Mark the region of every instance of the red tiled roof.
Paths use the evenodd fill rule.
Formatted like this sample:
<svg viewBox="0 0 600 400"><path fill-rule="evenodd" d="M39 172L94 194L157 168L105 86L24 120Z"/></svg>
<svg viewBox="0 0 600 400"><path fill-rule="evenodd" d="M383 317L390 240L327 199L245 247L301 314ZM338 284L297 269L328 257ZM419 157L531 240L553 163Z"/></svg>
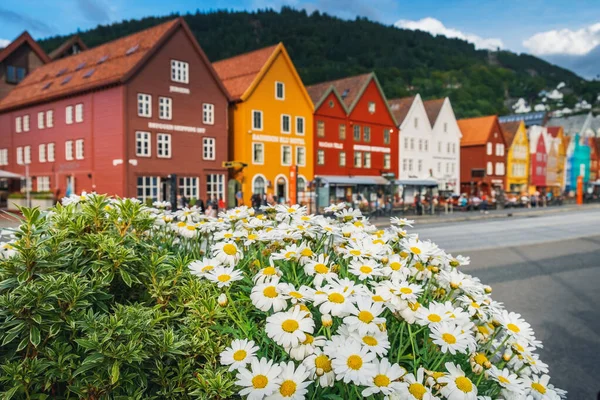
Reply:
<svg viewBox="0 0 600 400"><path fill-rule="evenodd" d="M407 97L394 99L389 100L388 102L390 109L396 120L399 125L401 125L406 117L414 101L416 96Z"/></svg>
<svg viewBox="0 0 600 400"><path fill-rule="evenodd" d="M482 145L486 143L493 126L497 119L495 115L491 116L488 116L458 120L458 124L462 134L461 146L465 146Z"/></svg>
<svg viewBox="0 0 600 400"><path fill-rule="evenodd" d="M252 84L259 73L275 51L281 44L271 46L215 62L212 64L217 73L228 91L232 99L239 100L241 97Z"/></svg>
<svg viewBox="0 0 600 400"><path fill-rule="evenodd" d="M28 43L32 49L45 64L51 61L47 54L45 53L37 43L29 34L26 30L23 33L7 46L0 50L0 62L1 62L24 43Z"/></svg>
<svg viewBox="0 0 600 400"><path fill-rule="evenodd" d="M60 59L47 64L34 70L0 102L0 110L18 107L33 103L41 102L66 95L120 82L128 77L135 69L151 52L174 27L184 24L182 19L178 18L134 34L104 44L72 56Z"/></svg>
<svg viewBox="0 0 600 400"><path fill-rule="evenodd" d="M373 72L359 75L321 83L309 86L307 90L314 103L317 104L322 100L322 96L326 93L329 88L333 86L341 98L347 109L350 109L373 77Z"/></svg>
<svg viewBox="0 0 600 400"><path fill-rule="evenodd" d="M557 126L549 126L548 128L547 126L547 131L552 137L556 138L562 128L563 127Z"/></svg>
<svg viewBox="0 0 600 400"><path fill-rule="evenodd" d="M514 139L522 122L523 121L512 121L510 122L500 123L507 147L511 146Z"/></svg>
<svg viewBox="0 0 600 400"><path fill-rule="evenodd" d="M54 60L61 57L65 51L75 44L79 45L82 51L87 50L88 48L83 41L78 35L74 35L64 42L57 48L50 53L49 56L52 60Z"/></svg>
<svg viewBox="0 0 600 400"><path fill-rule="evenodd" d="M423 102L424 107L431 125L433 127L438 116L444 103L445 99L441 98L442 99L438 99L428 100Z"/></svg>

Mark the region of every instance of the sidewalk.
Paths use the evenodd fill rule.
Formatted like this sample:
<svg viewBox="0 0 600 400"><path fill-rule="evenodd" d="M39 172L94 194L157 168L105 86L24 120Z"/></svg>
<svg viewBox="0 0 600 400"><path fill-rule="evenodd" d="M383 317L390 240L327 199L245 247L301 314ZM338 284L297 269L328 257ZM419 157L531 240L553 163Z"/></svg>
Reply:
<svg viewBox="0 0 600 400"><path fill-rule="evenodd" d="M469 221L509 218L517 218L532 217L551 214L573 211L591 209L600 209L600 203L593 203L581 205L571 204L567 205L533 208L513 208L498 210L491 210L486 214L479 211L460 211L452 213L435 215L395 215L401 218L403 217L415 221L415 224L421 225L453 223ZM377 226L381 227L388 226L390 217L377 217L368 219Z"/></svg>

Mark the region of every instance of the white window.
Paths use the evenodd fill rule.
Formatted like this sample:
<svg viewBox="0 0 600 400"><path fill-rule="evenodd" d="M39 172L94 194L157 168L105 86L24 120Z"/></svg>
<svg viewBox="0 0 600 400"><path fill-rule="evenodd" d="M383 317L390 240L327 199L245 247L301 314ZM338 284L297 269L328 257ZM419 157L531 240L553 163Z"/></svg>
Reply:
<svg viewBox="0 0 600 400"><path fill-rule="evenodd" d="M414 150L414 138L410 138L410 149L413 150Z"/></svg>
<svg viewBox="0 0 600 400"><path fill-rule="evenodd" d="M447 133L447 129L448 125L446 122L443 124L443 132L446 133Z"/></svg>
<svg viewBox="0 0 600 400"><path fill-rule="evenodd" d="M159 133L157 135L157 158L171 158L171 134Z"/></svg>
<svg viewBox="0 0 600 400"><path fill-rule="evenodd" d="M143 202L147 200L156 201L160 200L160 177L154 176L139 176L137 179L137 199Z"/></svg>
<svg viewBox="0 0 600 400"><path fill-rule="evenodd" d="M207 138L203 138L203 159L208 160L215 160L215 146L216 140L215 138L211 138L205 137Z"/></svg>
<svg viewBox="0 0 600 400"><path fill-rule="evenodd" d="M47 146L47 161L50 162L54 162L55 160L55 144L53 143L48 143Z"/></svg>
<svg viewBox="0 0 600 400"><path fill-rule="evenodd" d="M490 161L488 161L487 164L487 175L493 175L493 163Z"/></svg>
<svg viewBox="0 0 600 400"><path fill-rule="evenodd" d="M79 139L75 141L76 147L76 158L77 160L81 160L84 159L84 141L83 139Z"/></svg>
<svg viewBox="0 0 600 400"><path fill-rule="evenodd" d="M339 166L346 166L346 153L344 152L340 152L339 155Z"/></svg>
<svg viewBox="0 0 600 400"><path fill-rule="evenodd" d="M438 142L438 153L441 153L442 151L442 142Z"/></svg>
<svg viewBox="0 0 600 400"><path fill-rule="evenodd" d="M304 117L296 117L296 134L299 135L304 135L305 133L305 121Z"/></svg>
<svg viewBox="0 0 600 400"><path fill-rule="evenodd" d="M500 176L504 175L504 163L500 162L497 162L495 168L496 166L496 175L500 175Z"/></svg>
<svg viewBox="0 0 600 400"><path fill-rule="evenodd" d="M5 166L8 165L8 149L0 149L0 164L1 166Z"/></svg>
<svg viewBox="0 0 600 400"><path fill-rule="evenodd" d="M50 191L50 177L46 176L41 176L36 178L37 184L37 191L40 192L46 192Z"/></svg>
<svg viewBox="0 0 600 400"><path fill-rule="evenodd" d="M138 116L151 118L152 114L152 100L151 95L140 93L138 93Z"/></svg>
<svg viewBox="0 0 600 400"><path fill-rule="evenodd" d="M225 176L222 174L206 174L207 182L207 191L206 189L207 198L216 199L216 200L223 199L225 195Z"/></svg>
<svg viewBox="0 0 600 400"><path fill-rule="evenodd" d="M175 82L184 83L189 83L189 64L186 62L175 60L171 60L171 80Z"/></svg>
<svg viewBox="0 0 600 400"><path fill-rule="evenodd" d="M46 145L44 144L40 144L38 148L39 156L39 162L42 163L46 162Z"/></svg>
<svg viewBox="0 0 600 400"><path fill-rule="evenodd" d="M493 146L491 142L488 142L487 145L487 155L492 155L492 146Z"/></svg>
<svg viewBox="0 0 600 400"><path fill-rule="evenodd" d="M291 119L289 115L282 114L281 117L281 133L288 134L291 132L291 126L290 121Z"/></svg>
<svg viewBox="0 0 600 400"><path fill-rule="evenodd" d="M296 147L296 165L301 166L303 166L302 167L306 165L306 152L305 147L301 146L297 146L299 147Z"/></svg>
<svg viewBox="0 0 600 400"><path fill-rule="evenodd" d="M418 172L422 172L422 169L423 163L421 159L420 158L417 162L417 170Z"/></svg>
<svg viewBox="0 0 600 400"><path fill-rule="evenodd" d="M253 130L257 130L262 131L263 127L263 112L261 111L253 110L252 113L252 124Z"/></svg>
<svg viewBox="0 0 600 400"><path fill-rule="evenodd" d="M214 104L204 103L203 106L203 122L204 124L213 125L214 123Z"/></svg>
<svg viewBox="0 0 600 400"><path fill-rule="evenodd" d="M180 177L179 182L178 189L179 195L186 197L188 199L195 198L196 200L199 196L199 187L198 183L199 179L196 177Z"/></svg>
<svg viewBox="0 0 600 400"><path fill-rule="evenodd" d="M354 154L354 167L357 168L358 168L362 167L362 153L358 151L355 151Z"/></svg>
<svg viewBox="0 0 600 400"><path fill-rule="evenodd" d="M31 162L31 146L25 146L24 149L24 163L26 164L30 164Z"/></svg>
<svg viewBox="0 0 600 400"><path fill-rule="evenodd" d="M80 103L75 105L75 122L79 123L83 121L83 104Z"/></svg>
<svg viewBox="0 0 600 400"><path fill-rule="evenodd" d="M73 106L67 106L65 109L65 120L66 124L72 124L73 122Z"/></svg>
<svg viewBox="0 0 600 400"><path fill-rule="evenodd" d="M422 139L419 139L418 142L418 150L421 151L422 151L423 147L423 143Z"/></svg>
<svg viewBox="0 0 600 400"><path fill-rule="evenodd" d="M320 137L324 137L325 135L325 126L324 121L317 121L317 136Z"/></svg>
<svg viewBox="0 0 600 400"><path fill-rule="evenodd" d="M284 83L280 82L275 82L275 98L279 100L284 100L285 98L285 87Z"/></svg>
<svg viewBox="0 0 600 400"><path fill-rule="evenodd" d="M24 117L23 115L23 130L24 132L28 132L30 129L30 119L29 115L25 115Z"/></svg>
<svg viewBox="0 0 600 400"><path fill-rule="evenodd" d="M171 120L172 118L172 99L168 97L159 97L159 119Z"/></svg>
<svg viewBox="0 0 600 400"><path fill-rule="evenodd" d="M17 147L16 152L17 150L16 156L17 160L17 164L19 165L23 165L23 147Z"/></svg>
<svg viewBox="0 0 600 400"><path fill-rule="evenodd" d="M384 169L390 169L391 167L391 155L389 154L384 154Z"/></svg>
<svg viewBox="0 0 600 400"><path fill-rule="evenodd" d="M150 134L149 132L137 131L136 134L136 155L143 157L150 157L151 151Z"/></svg>
<svg viewBox="0 0 600 400"><path fill-rule="evenodd" d="M450 154L451 152L451 144L449 141L447 144L447 153Z"/></svg>
<svg viewBox="0 0 600 400"><path fill-rule="evenodd" d="M286 166L290 166L292 163L292 161L291 146L287 145L282 145L281 148L281 165Z"/></svg>
<svg viewBox="0 0 600 400"><path fill-rule="evenodd" d="M437 172L440 173L441 173L441 162L438 162L437 165Z"/></svg>
<svg viewBox="0 0 600 400"><path fill-rule="evenodd" d="M372 114L375 113L376 108L376 104L373 102L369 102L368 105L368 112Z"/></svg>
<svg viewBox="0 0 600 400"><path fill-rule="evenodd" d="M414 128L418 128L418 118L414 118Z"/></svg>
<svg viewBox="0 0 600 400"><path fill-rule="evenodd" d="M364 126L363 131L363 140L366 142L370 142L371 140L370 131L370 127L366 126Z"/></svg>
<svg viewBox="0 0 600 400"><path fill-rule="evenodd" d="M404 148L407 149L408 149L409 145L409 140L406 136L404 139Z"/></svg>
<svg viewBox="0 0 600 400"><path fill-rule="evenodd" d="M450 163L446 163L446 174L448 174L450 170Z"/></svg>
<svg viewBox="0 0 600 400"><path fill-rule="evenodd" d="M318 150L317 153L317 164L320 165L324 165L325 163L325 154L324 150Z"/></svg>
<svg viewBox="0 0 600 400"><path fill-rule="evenodd" d="M403 159L402 162L402 169L403 171L407 171L407 159Z"/></svg>
<svg viewBox="0 0 600 400"><path fill-rule="evenodd" d="M45 113L43 112L38 112L38 116L37 114L38 120L38 129L44 129L45 125L44 123L45 121Z"/></svg>
<svg viewBox="0 0 600 400"><path fill-rule="evenodd" d="M427 153L428 149L428 140L425 139L424 142L424 151L426 151Z"/></svg>
<svg viewBox="0 0 600 400"><path fill-rule="evenodd" d="M264 144L262 143L254 143L252 144L253 148L253 164L257 164L261 165L264 164Z"/></svg>
<svg viewBox="0 0 600 400"><path fill-rule="evenodd" d="M456 143L453 143L452 146L452 153L455 154L456 154Z"/></svg>
<svg viewBox="0 0 600 400"><path fill-rule="evenodd" d="M50 128L53 127L53 110L50 110L46 111L46 127Z"/></svg>
<svg viewBox="0 0 600 400"><path fill-rule="evenodd" d="M28 178L21 178L21 192L25 192L27 190L31 191L32 189L32 178L30 177Z"/></svg>
<svg viewBox="0 0 600 400"><path fill-rule="evenodd" d="M371 168L371 152L364 152L364 158L363 156L364 166L366 168Z"/></svg>
<svg viewBox="0 0 600 400"><path fill-rule="evenodd" d="M16 117L15 122L15 129L17 133L23 132L22 131L22 117L18 116L20 117Z"/></svg>
<svg viewBox="0 0 600 400"><path fill-rule="evenodd" d="M412 172L413 168L413 161L412 159L408 159L408 170Z"/></svg>

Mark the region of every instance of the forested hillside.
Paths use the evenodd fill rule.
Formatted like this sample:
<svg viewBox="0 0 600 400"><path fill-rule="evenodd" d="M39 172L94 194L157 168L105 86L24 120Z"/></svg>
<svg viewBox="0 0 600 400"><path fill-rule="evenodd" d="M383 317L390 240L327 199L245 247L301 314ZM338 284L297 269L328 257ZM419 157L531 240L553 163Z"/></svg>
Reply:
<svg viewBox="0 0 600 400"><path fill-rule="evenodd" d="M309 84L375 70L389 98L404 96L419 92L425 99L449 96L459 117L464 117L509 112L506 101L522 97L534 103L539 90L555 88L559 82L566 82L568 92L563 104L570 107L581 98L593 104L600 89L600 83L586 81L570 71L550 64L531 55L518 55L507 51L491 52L475 49L473 45L461 40L436 37L424 32L399 29L362 18L348 21L317 12L308 14L304 11L284 7L280 11L234 12L222 11L188 14L184 17L210 59L214 61L283 41L305 83ZM79 33L87 45L91 47L146 28L174 17L170 15L125 21ZM48 52L59 46L67 37L53 37L41 41L42 47Z"/></svg>

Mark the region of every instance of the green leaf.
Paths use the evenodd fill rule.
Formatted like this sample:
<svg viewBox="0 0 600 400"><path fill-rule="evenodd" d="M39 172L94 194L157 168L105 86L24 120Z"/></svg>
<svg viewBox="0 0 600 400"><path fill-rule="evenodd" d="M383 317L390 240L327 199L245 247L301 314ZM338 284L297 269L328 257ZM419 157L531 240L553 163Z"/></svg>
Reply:
<svg viewBox="0 0 600 400"><path fill-rule="evenodd" d="M118 361L115 361L112 366L111 369L110 374L111 372L111 384L113 384L113 385L118 381L120 372L119 365Z"/></svg>
<svg viewBox="0 0 600 400"><path fill-rule="evenodd" d="M18 331L14 331L7 334L4 338L3 343L2 341L2 346L4 346L9 343L13 341L18 335L19 333Z"/></svg>
<svg viewBox="0 0 600 400"><path fill-rule="evenodd" d="M6 400L8 400L12 398L17 392L20 388L20 386L15 386L13 387L4 393L3 399Z"/></svg>
<svg viewBox="0 0 600 400"><path fill-rule="evenodd" d="M39 329L37 326L31 326L30 331L30 340L33 345L37 348L41 340L41 337Z"/></svg>
<svg viewBox="0 0 600 400"><path fill-rule="evenodd" d="M27 346L29 342L29 338L25 337L26 338L23 338L17 347L17 352L22 350Z"/></svg>
<svg viewBox="0 0 600 400"><path fill-rule="evenodd" d="M132 279L129 273L124 270L125 269L119 268L119 272L124 283L129 287L131 287L132 283Z"/></svg>
<svg viewBox="0 0 600 400"><path fill-rule="evenodd" d="M31 316L32 320L36 322L37 324L41 325L42 323L42 316L38 314L35 314Z"/></svg>
<svg viewBox="0 0 600 400"><path fill-rule="evenodd" d="M17 280L19 284L22 284L26 282L29 278L29 271L26 270L24 271L18 275Z"/></svg>

